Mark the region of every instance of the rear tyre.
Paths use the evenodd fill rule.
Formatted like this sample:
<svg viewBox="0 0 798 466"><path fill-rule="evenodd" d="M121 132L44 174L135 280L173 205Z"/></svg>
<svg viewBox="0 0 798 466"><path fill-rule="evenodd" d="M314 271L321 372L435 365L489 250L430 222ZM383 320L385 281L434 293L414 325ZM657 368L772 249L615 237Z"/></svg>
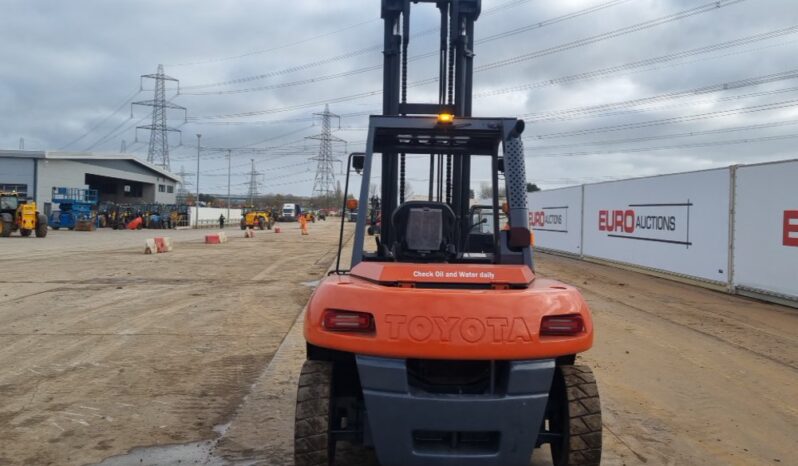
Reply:
<svg viewBox="0 0 798 466"><path fill-rule="evenodd" d="M37 214L37 220L35 230L35 237L42 238L47 236L48 228L48 224L46 216L42 214Z"/></svg>
<svg viewBox="0 0 798 466"><path fill-rule="evenodd" d="M330 414L333 364L329 362L308 360L304 363L300 375L297 393L294 448L295 466L330 466L334 464L335 444L330 437Z"/></svg>
<svg viewBox="0 0 798 466"><path fill-rule="evenodd" d="M12 227L11 222L6 221L0 218L0 237L8 237L10 236L12 231Z"/></svg>
<svg viewBox="0 0 798 466"><path fill-rule="evenodd" d="M247 225L244 219L240 222L240 226L241 230L246 230L247 226Z"/></svg>
<svg viewBox="0 0 798 466"><path fill-rule="evenodd" d="M258 219L258 225L260 230L264 230L265 228L265 222L263 218L262 217Z"/></svg>
<svg viewBox="0 0 798 466"><path fill-rule="evenodd" d="M21 236L25 237L29 237L31 235L32 231L33 230L27 229L20 229L20 232Z"/></svg>
<svg viewBox="0 0 798 466"><path fill-rule="evenodd" d="M551 443L552 459L554 466L596 466L600 465L602 446L602 433L601 406L596 381L591 369L583 365L561 365L556 368L547 416L550 431L561 434L560 438Z"/></svg>

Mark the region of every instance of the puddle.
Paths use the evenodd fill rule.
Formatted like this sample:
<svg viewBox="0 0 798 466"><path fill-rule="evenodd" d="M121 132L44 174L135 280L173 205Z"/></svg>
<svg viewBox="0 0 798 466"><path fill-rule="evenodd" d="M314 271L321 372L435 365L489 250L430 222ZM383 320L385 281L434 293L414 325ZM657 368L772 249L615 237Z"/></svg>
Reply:
<svg viewBox="0 0 798 466"><path fill-rule="evenodd" d="M95 466L130 466L135 465L150 466L176 466L193 465L224 466L229 464L222 459L213 456L216 441L205 441L186 444L163 446L141 447L131 450L128 454L110 457Z"/></svg>
<svg viewBox="0 0 798 466"><path fill-rule="evenodd" d="M242 466L254 465L256 461L236 462L231 462L217 456L214 451L220 439L224 436L231 425L232 421L227 423L214 426L213 431L220 435L216 439L190 443L173 445L142 447L135 448L126 454L110 457L94 466L177 466L194 465L217 466L227 466L231 465Z"/></svg>
<svg viewBox="0 0 798 466"><path fill-rule="evenodd" d="M220 438L224 436L231 425L232 424L232 420L224 424L220 424L213 427L213 431L219 434Z"/></svg>

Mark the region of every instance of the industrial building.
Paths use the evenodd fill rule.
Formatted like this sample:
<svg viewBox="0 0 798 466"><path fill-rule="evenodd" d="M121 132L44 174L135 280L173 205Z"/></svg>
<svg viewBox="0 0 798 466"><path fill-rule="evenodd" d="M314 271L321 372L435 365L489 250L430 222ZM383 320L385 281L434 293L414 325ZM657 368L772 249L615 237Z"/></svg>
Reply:
<svg viewBox="0 0 798 466"><path fill-rule="evenodd" d="M138 159L128 154L98 154L81 152L33 151L15 150L0 150L0 191L16 191L26 195L42 205L45 212L49 212L54 187L90 188L98 190L99 202L134 203L152 203L175 204L177 187L181 181L179 177L159 167Z"/></svg>

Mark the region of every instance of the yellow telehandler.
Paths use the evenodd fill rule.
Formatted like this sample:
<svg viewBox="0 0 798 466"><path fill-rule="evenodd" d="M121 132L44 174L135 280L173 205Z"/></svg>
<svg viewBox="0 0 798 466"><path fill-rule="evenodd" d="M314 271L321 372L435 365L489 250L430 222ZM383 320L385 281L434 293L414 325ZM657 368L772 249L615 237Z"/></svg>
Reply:
<svg viewBox="0 0 798 466"><path fill-rule="evenodd" d="M242 230L249 228L258 228L262 230L266 229L271 230L276 220L270 211L261 210L254 208L244 209L242 218L240 224Z"/></svg>
<svg viewBox="0 0 798 466"><path fill-rule="evenodd" d="M35 232L36 237L46 237L48 229L48 224L46 216L38 212L36 206L35 202L26 200L14 192L8 193L4 192L0 192L0 237L9 237L13 231L19 230L21 235L26 237Z"/></svg>

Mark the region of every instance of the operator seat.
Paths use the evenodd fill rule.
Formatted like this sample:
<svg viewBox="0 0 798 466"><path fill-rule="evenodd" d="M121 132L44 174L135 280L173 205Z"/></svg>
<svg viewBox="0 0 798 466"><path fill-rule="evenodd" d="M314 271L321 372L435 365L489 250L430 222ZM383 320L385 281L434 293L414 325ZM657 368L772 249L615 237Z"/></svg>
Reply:
<svg viewBox="0 0 798 466"><path fill-rule="evenodd" d="M391 219L396 235L392 250L395 261L403 262L444 262L456 256L456 250L454 241L456 217L450 206L441 202L417 201L408 201L397 207L392 214Z"/></svg>

